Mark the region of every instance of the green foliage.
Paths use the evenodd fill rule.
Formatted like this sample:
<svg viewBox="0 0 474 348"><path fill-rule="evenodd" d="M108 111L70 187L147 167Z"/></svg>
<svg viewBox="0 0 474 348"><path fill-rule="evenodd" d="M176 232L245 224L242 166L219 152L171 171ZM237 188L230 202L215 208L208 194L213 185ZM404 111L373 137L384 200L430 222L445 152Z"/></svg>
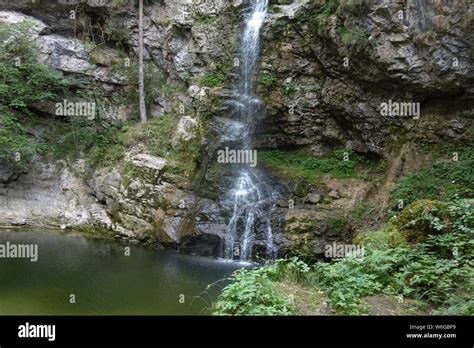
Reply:
<svg viewBox="0 0 474 348"><path fill-rule="evenodd" d="M173 147L171 143L172 137L179 120L178 116L171 114L166 114L159 117L153 118L145 125L139 125L130 130L124 137L123 141L126 147L130 147L139 142L143 143L150 154L168 159L170 163L167 169L177 174L188 176L192 176L196 167L196 162L201 150L202 129L198 129L194 138L188 141Z"/></svg>
<svg viewBox="0 0 474 348"><path fill-rule="evenodd" d="M65 86L59 75L50 68L37 62L35 51L35 44L31 39L30 33L32 24L27 22L16 24L0 24L0 129L0 159L5 160L15 167L26 167L31 159L38 151L38 146L34 139L28 134L28 130L20 122L14 111L18 110L24 113L30 114L28 107L35 103L39 103L53 100L58 94L62 92ZM15 161L15 153L20 153L21 161Z"/></svg>
<svg viewBox="0 0 474 348"><path fill-rule="evenodd" d="M316 93L320 92L322 88L320 84L315 84L311 89L311 91Z"/></svg>
<svg viewBox="0 0 474 348"><path fill-rule="evenodd" d="M268 88L269 88L275 85L275 84L278 80L278 78L274 75L270 73L263 73L261 76L261 83Z"/></svg>
<svg viewBox="0 0 474 348"><path fill-rule="evenodd" d="M263 151L259 152L259 161L271 167L285 175L291 178L303 177L311 182L315 182L323 175L328 174L336 178L350 178L355 176L357 168L365 166L367 162L364 158L354 153L350 150L338 150L327 156L321 157L317 157L309 155L301 151L287 151L277 150Z"/></svg>
<svg viewBox="0 0 474 348"><path fill-rule="evenodd" d="M0 66L0 103L11 108L27 111L27 107L34 103L38 103L54 99L57 94L62 91L62 85L60 81L60 77L51 69L39 63L24 63L18 66L11 64L2 63Z"/></svg>
<svg viewBox="0 0 474 348"><path fill-rule="evenodd" d="M425 241L412 247L405 245L390 247L388 243L389 239L386 230L367 233L359 241L365 246L365 254L363 258L351 256L332 262L318 262L312 267L295 257L276 261L258 269L237 271L232 279L233 283L226 287L217 304L216 314L268 314L275 315L291 313L291 307L280 295L271 291L273 282L286 281L302 284L315 290L322 289L327 293L330 305L337 314L359 315L366 313L367 309L363 301L364 297L378 295L395 296L425 302L437 307L437 314L473 315L474 281L473 283L474 241L470 235L463 233L454 233L428 236ZM282 305L281 311L275 309L277 304Z"/></svg>
<svg viewBox="0 0 474 348"><path fill-rule="evenodd" d="M289 315L293 314L289 299L275 291L273 284L271 279L275 277L275 267L268 266L252 270L242 269L235 272L230 279L232 283L226 286L223 291L214 307L214 315Z"/></svg>
<svg viewBox="0 0 474 348"><path fill-rule="evenodd" d="M35 152L35 144L32 138L26 135L26 132L24 128L17 120L13 113L3 106L0 106L0 162L4 161L11 164L14 167L20 169L24 167L28 164ZM21 157L21 161L16 161L16 153L19 153Z"/></svg>
<svg viewBox="0 0 474 348"><path fill-rule="evenodd" d="M351 44L355 44L356 46L364 44L368 42L367 35L360 31L350 29L346 27L351 25L350 18L358 17L359 18L365 15L369 7L366 0L320 0L316 2L312 15L313 19L313 32L317 35L324 37L328 37L331 30L331 25L330 20L331 16L337 16L339 19L345 26L337 28L337 32L340 37L342 42L347 45Z"/></svg>
<svg viewBox="0 0 474 348"><path fill-rule="evenodd" d="M339 5L339 0L326 0L318 2L322 5L318 9L314 17L315 24L316 30L318 34L324 34L327 32L328 22L328 18L333 15L338 11Z"/></svg>
<svg viewBox="0 0 474 348"><path fill-rule="evenodd" d="M310 266L300 259L295 256L287 259L279 259L274 262L275 266L275 273L273 279L281 281L282 280L287 280L291 282L300 283L308 283L310 282L309 278L311 269Z"/></svg>
<svg viewBox="0 0 474 348"><path fill-rule="evenodd" d="M389 225L389 229L392 236L400 235L407 243L416 243L424 240L429 235L454 232L472 234L474 230L474 217L473 213L474 199L457 199L450 202L445 202L426 200L420 200L413 203L404 209L398 216L391 219Z"/></svg>
<svg viewBox="0 0 474 348"><path fill-rule="evenodd" d="M449 162L437 160L418 172L400 178L391 194L392 206L395 206L399 200L403 200L404 204L406 205L420 199L425 199L450 200L457 196L464 198L474 198L474 147L470 147L459 153L459 161L455 162L453 161Z"/></svg>
<svg viewBox="0 0 474 348"><path fill-rule="evenodd" d="M360 203L355 206L352 212L352 219L358 224L363 224L364 222L369 220L374 217L374 213L376 213L376 208L371 202L365 201Z"/></svg>
<svg viewBox="0 0 474 348"><path fill-rule="evenodd" d="M37 62L36 55L34 50L35 44L31 39L29 34L32 26L27 22L14 25L0 24L0 37L3 41L0 45L0 103L10 108L19 109L26 111L28 106L33 103L37 103L52 100L58 93L62 92L65 87L60 77L55 71L48 67Z"/></svg>
<svg viewBox="0 0 474 348"><path fill-rule="evenodd" d="M336 29L338 30L337 31L340 36L343 43L347 45L350 44L361 45L367 43L368 41L367 35L365 33L358 31L352 31L344 27L340 27Z"/></svg>
<svg viewBox="0 0 474 348"><path fill-rule="evenodd" d="M220 86L225 82L226 78L226 76L221 72L212 72L204 75L200 77L199 82L201 86L204 86L212 88Z"/></svg>
<svg viewBox="0 0 474 348"><path fill-rule="evenodd" d="M26 21L13 24L0 23L0 59L2 63L15 63L17 58L23 59L24 62L31 62L35 60L35 46L30 34L33 29L33 23Z"/></svg>
<svg viewBox="0 0 474 348"><path fill-rule="evenodd" d="M283 94L288 96L289 95L297 91L297 88L295 84L291 82L287 82L283 87Z"/></svg>
<svg viewBox="0 0 474 348"><path fill-rule="evenodd" d="M74 160L83 155L90 166L107 166L117 163L123 156L125 149L124 143L120 140L120 134L127 129L121 124L109 124L98 119L94 120L89 120L82 118L72 118L70 122L57 122L49 126L44 136L45 140L39 147L39 152L44 158Z"/></svg>
<svg viewBox="0 0 474 348"><path fill-rule="evenodd" d="M344 235L349 229L350 225L348 220L343 214L339 213L331 216L327 219L328 230L328 234L330 235L342 237L340 236Z"/></svg>
<svg viewBox="0 0 474 348"><path fill-rule="evenodd" d="M360 306L362 297L379 294L394 294L425 301L438 305L454 307L450 303L454 297L463 297L465 302L472 293L472 269L474 240L463 234L449 234L428 237L425 242L414 247L400 246L393 248L378 248L373 244L367 244L364 258L348 258L332 263L318 263L315 269L315 281L327 291L332 306L339 314L359 314L364 312L364 308ZM463 311L456 314L469 314ZM457 299L458 306L460 301Z"/></svg>

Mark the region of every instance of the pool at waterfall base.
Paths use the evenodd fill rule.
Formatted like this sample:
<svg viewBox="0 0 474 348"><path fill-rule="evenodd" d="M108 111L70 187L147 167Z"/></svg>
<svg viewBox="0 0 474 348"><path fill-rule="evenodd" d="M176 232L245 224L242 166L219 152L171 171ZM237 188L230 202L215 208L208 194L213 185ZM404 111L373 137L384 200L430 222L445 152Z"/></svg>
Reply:
<svg viewBox="0 0 474 348"><path fill-rule="evenodd" d="M226 283L225 279L235 270L245 265L228 261L166 252L138 246L122 245L113 241L93 239L77 234L38 229L25 231L0 231L0 245L8 246L37 245L37 260L12 256L0 258L0 315L203 315L210 314L210 309L219 292ZM208 289L208 284L215 284Z"/></svg>

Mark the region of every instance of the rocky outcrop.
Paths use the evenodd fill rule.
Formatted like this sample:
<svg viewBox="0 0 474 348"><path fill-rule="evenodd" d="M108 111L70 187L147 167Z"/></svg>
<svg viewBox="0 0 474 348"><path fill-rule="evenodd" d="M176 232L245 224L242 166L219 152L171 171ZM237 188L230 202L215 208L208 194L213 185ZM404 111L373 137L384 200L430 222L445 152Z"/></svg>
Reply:
<svg viewBox="0 0 474 348"><path fill-rule="evenodd" d="M401 146L401 137L431 143L452 139L466 139L472 120L474 71L471 64L473 51L472 20L473 6L468 2L460 2L452 7L438 1L402 1L398 2L370 1L347 3L294 0L288 5L275 5L264 31L263 74L275 75L276 81L270 86L261 86L260 93L268 102L266 119L257 145L265 147L297 146L311 149L316 155L335 147L347 147L363 153L370 152L384 157L389 147ZM381 104L390 102L420 103L420 114L390 115L381 113Z"/></svg>
<svg viewBox="0 0 474 348"><path fill-rule="evenodd" d="M97 202L92 195L90 189L70 170L59 165L47 164L38 164L26 173L21 174L14 178L10 177L3 177L0 181L0 227L16 226L21 225L63 227L93 225L107 230L113 227L112 221L102 205Z"/></svg>

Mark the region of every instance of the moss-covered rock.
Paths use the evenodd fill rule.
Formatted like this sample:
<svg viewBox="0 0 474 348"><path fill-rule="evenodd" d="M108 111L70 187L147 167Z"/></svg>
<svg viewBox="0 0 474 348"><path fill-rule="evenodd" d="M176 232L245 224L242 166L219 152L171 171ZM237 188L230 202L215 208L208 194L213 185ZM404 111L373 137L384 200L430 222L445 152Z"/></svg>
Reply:
<svg viewBox="0 0 474 348"><path fill-rule="evenodd" d="M390 235L391 244L398 244L401 240L412 244L424 241L427 236L431 234L436 234L441 232L443 228L442 222L445 218L444 205L442 202L431 200L419 200L409 205L396 217L391 220L388 227L388 231Z"/></svg>

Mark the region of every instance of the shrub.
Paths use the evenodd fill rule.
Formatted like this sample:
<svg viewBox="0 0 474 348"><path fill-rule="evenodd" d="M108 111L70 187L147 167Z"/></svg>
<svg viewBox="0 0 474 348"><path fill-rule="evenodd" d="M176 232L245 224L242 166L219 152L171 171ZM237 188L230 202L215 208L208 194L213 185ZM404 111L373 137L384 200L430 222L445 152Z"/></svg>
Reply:
<svg viewBox="0 0 474 348"><path fill-rule="evenodd" d="M275 261L275 268L276 266L274 277L275 280L288 280L292 282L299 283L307 283L310 281L309 277L311 269L309 265L297 257L296 256L288 259L280 259Z"/></svg>
<svg viewBox="0 0 474 348"><path fill-rule="evenodd" d="M428 235L453 232L466 233L471 233L474 229L474 217L472 213L474 204L474 200L470 199L465 200L460 199L445 203L439 201L423 200L416 201L407 207L400 213L398 217L392 219L389 224L389 229L391 234L395 239L397 234L401 236L403 240L409 243L416 243L425 240Z"/></svg>
<svg viewBox="0 0 474 348"><path fill-rule="evenodd" d="M36 151L35 143L31 137L27 136L24 128L17 120L13 113L4 107L0 107L0 162L5 161L11 164L15 169L20 169L27 165ZM21 154L21 161L16 161L16 153Z"/></svg>
<svg viewBox="0 0 474 348"><path fill-rule="evenodd" d="M412 247L408 245L388 246L387 230L367 233L359 241L365 245L365 257L359 258L350 256L333 262L318 262L312 267L295 257L276 261L258 269L237 271L232 278L233 283L226 287L217 304L216 314L267 314L276 315L293 313L284 297L272 291L272 282L287 281L303 284L311 289L322 289L327 293L330 305L337 314L359 315L365 313L367 309L362 301L364 297L376 295L395 295L422 301L438 306L437 313L444 314L472 315L473 311L473 260L474 241L469 234L456 232L447 234L427 236L424 242Z"/></svg>
<svg viewBox="0 0 474 348"><path fill-rule="evenodd" d="M442 306L450 306L453 297L465 296L472 293L472 266L474 241L466 235L457 233L445 235L428 236L424 243L419 244L414 247L400 246L392 248L379 248L372 244L366 245L366 254L364 258L360 259L350 257L333 263L318 263L315 268L315 281L327 291L331 305L339 314L359 314L365 310L360 306L362 297L379 294L396 294L430 302Z"/></svg>
<svg viewBox="0 0 474 348"><path fill-rule="evenodd" d="M235 272L230 279L233 282L224 288L215 305L213 314L218 315L292 315L293 311L290 306L290 300L284 296L275 291L272 282L270 278L275 275L275 268L270 266L264 267L252 270L242 269Z"/></svg>
<svg viewBox="0 0 474 348"><path fill-rule="evenodd" d="M29 134L25 126L19 122L17 110L31 115L28 107L35 103L39 103L52 100L65 89L65 85L58 74L50 68L37 62L35 50L35 44L31 39L30 33L32 25L26 22L15 24L0 24L0 136L1 160L5 160L16 168L26 167L31 159L39 150L36 141ZM15 153L20 153L21 161L16 161Z"/></svg>

